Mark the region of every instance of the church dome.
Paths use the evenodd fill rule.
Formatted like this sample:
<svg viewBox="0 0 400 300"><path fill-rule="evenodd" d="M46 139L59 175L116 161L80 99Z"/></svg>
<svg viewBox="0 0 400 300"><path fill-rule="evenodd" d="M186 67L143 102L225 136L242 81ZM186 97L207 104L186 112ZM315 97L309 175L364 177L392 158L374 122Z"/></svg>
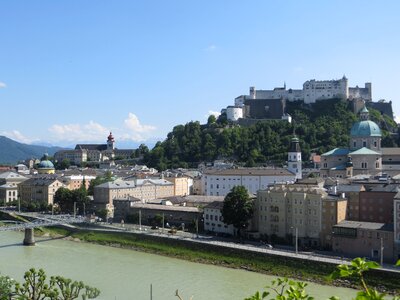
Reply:
<svg viewBox="0 0 400 300"><path fill-rule="evenodd" d="M364 120L362 121L356 122L351 129L351 136L354 137L381 137L381 131L379 127L375 122L368 120Z"/></svg>
<svg viewBox="0 0 400 300"><path fill-rule="evenodd" d="M39 163L38 167L42 169L54 169L54 165L53 164L50 160L43 160Z"/></svg>

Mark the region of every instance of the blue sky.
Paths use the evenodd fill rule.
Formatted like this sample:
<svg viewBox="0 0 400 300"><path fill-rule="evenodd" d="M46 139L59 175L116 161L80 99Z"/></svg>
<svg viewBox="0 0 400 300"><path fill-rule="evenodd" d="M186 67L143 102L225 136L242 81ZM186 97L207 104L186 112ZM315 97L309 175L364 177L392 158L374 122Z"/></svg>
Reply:
<svg viewBox="0 0 400 300"><path fill-rule="evenodd" d="M304 81L311 79L337 79L346 74L351 86L372 82L373 100L385 99L393 101L394 111L400 117L400 105L397 91L400 74L400 1L160 1L65 1L31 1L5 0L0 2L0 101L1 105L0 134L24 142L39 142L60 145L73 145L77 142L104 142L108 132L113 130L118 146L143 142L151 144L156 140L162 140L175 125L195 120L205 122L208 114L232 104L235 97L247 93L250 85L264 90L282 85L284 81L290 88L301 88Z"/></svg>

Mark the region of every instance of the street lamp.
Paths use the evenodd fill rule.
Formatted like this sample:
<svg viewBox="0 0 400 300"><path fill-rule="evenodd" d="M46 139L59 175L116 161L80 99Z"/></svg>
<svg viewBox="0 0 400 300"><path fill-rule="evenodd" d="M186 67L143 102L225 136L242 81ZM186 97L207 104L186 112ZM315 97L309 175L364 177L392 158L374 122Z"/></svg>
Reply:
<svg viewBox="0 0 400 300"><path fill-rule="evenodd" d="M139 230L141 231L142 230L141 223L141 211L139 208Z"/></svg>
<svg viewBox="0 0 400 300"><path fill-rule="evenodd" d="M196 222L196 235L197 239L199 236L198 232L199 234L199 224L198 223L199 219L197 215Z"/></svg>
<svg viewBox="0 0 400 300"><path fill-rule="evenodd" d="M162 234L164 234L164 229L165 219L165 215L163 211L162 216Z"/></svg>
<svg viewBox="0 0 400 300"><path fill-rule="evenodd" d="M383 266L383 254L384 248L383 241L383 237L381 237L380 240L380 265Z"/></svg>

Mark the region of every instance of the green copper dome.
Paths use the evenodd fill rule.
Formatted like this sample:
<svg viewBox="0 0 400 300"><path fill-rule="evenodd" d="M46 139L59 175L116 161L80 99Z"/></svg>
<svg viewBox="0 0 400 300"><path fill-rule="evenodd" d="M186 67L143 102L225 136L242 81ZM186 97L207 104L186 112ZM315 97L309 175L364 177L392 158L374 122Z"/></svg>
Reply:
<svg viewBox="0 0 400 300"><path fill-rule="evenodd" d="M381 137L381 131L379 127L375 122L368 120L363 120L365 121L360 121L355 123L351 129L351 136L354 137L373 137L373 136L377 137Z"/></svg>
<svg viewBox="0 0 400 300"><path fill-rule="evenodd" d="M48 159L48 155L49 154L45 153L43 159L43 161L42 159L38 166L39 169L54 169L54 167L53 163L49 160Z"/></svg>
<svg viewBox="0 0 400 300"><path fill-rule="evenodd" d="M43 160L39 163L38 167L42 169L54 169L54 166L52 162L48 160Z"/></svg>

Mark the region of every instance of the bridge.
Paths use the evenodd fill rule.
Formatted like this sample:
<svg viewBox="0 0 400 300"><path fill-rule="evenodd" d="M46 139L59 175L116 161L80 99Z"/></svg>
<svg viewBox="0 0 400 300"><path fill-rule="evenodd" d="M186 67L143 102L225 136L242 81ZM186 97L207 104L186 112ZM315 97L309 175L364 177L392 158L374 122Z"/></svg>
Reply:
<svg viewBox="0 0 400 300"><path fill-rule="evenodd" d="M10 221L2 221L4 224L4 226L0 226L0 231L25 231L25 235L24 239L23 244L30 246L35 245L34 234L34 228L41 227L60 225L66 225L86 222L86 218L81 216L67 215L69 214L59 215L53 215L33 213L20 213L15 211L1 210L0 211L11 216L20 216L29 218L34 220L28 222Z"/></svg>

